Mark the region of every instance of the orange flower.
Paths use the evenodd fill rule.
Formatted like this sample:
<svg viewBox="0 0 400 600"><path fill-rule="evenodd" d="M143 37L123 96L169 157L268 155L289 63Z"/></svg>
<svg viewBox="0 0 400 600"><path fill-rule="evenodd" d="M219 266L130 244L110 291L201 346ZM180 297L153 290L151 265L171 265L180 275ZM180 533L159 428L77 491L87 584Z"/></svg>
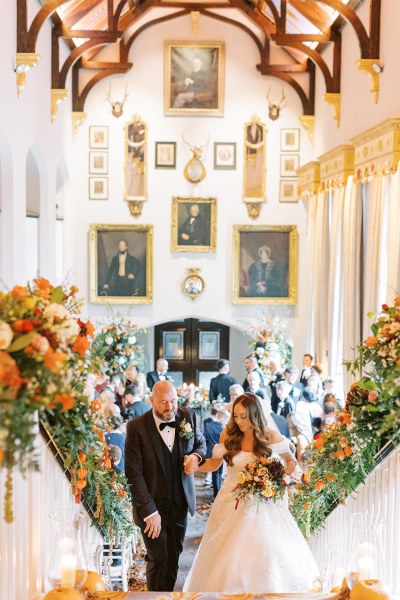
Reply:
<svg viewBox="0 0 400 600"><path fill-rule="evenodd" d="M337 479L332 475L328 475L327 477L327 481L330 483L334 482Z"/></svg>
<svg viewBox="0 0 400 600"><path fill-rule="evenodd" d="M324 480L319 480L315 483L315 487L318 491L322 491L323 487L324 489L325 484Z"/></svg>
<svg viewBox="0 0 400 600"><path fill-rule="evenodd" d="M111 469L112 466L111 459L107 458L106 460L105 458L104 464L104 468L107 469Z"/></svg>
<svg viewBox="0 0 400 600"><path fill-rule="evenodd" d="M87 321L86 324L85 329L86 327L86 335L93 338L95 334L95 328L93 324L89 321Z"/></svg>
<svg viewBox="0 0 400 600"><path fill-rule="evenodd" d="M400 366L400 357L399 357L396 362L397 365Z"/></svg>
<svg viewBox="0 0 400 600"><path fill-rule="evenodd" d="M36 288L35 292L36 296L37 296L44 299L49 299L51 294L52 286L48 280L42 277L42 278L35 279L34 282L36 284Z"/></svg>
<svg viewBox="0 0 400 600"><path fill-rule="evenodd" d="M85 479L88 473L88 469L84 467L79 467L81 468L78 468L77 472L79 479Z"/></svg>
<svg viewBox="0 0 400 600"><path fill-rule="evenodd" d="M394 301L394 306L400 306L400 296L399 296L395 298Z"/></svg>
<svg viewBox="0 0 400 600"><path fill-rule="evenodd" d="M76 484L77 488L80 490L81 490L86 487L87 483L86 480L82 479L79 479Z"/></svg>
<svg viewBox="0 0 400 600"><path fill-rule="evenodd" d="M374 336L369 336L371 337L367 337L365 341L365 345L369 348L372 348L376 346L378 342L378 339Z"/></svg>
<svg viewBox="0 0 400 600"><path fill-rule="evenodd" d="M120 490L118 493L118 497L120 498L124 498L127 494L128 493L124 490Z"/></svg>
<svg viewBox="0 0 400 600"><path fill-rule="evenodd" d="M85 463L87 460L86 454L82 452L79 452L78 455L78 459L80 462L81 463Z"/></svg>
<svg viewBox="0 0 400 600"><path fill-rule="evenodd" d="M68 393L64 393L60 394L56 394L55 397L55 402L62 405L62 412L64 412L70 409L74 406L75 401L74 400ZM56 404L55 403L51 403L48 408L55 408Z"/></svg>
<svg viewBox="0 0 400 600"><path fill-rule="evenodd" d="M17 285L13 287L10 293L10 295L14 298L18 299L22 299L26 297L27 296L27 292L26 288L22 286Z"/></svg>
<svg viewBox="0 0 400 600"><path fill-rule="evenodd" d="M79 288L77 286L73 285L72 285L70 289L70 296L74 296L79 292Z"/></svg>
<svg viewBox="0 0 400 600"><path fill-rule="evenodd" d="M308 510L310 507L311 506L307 503L304 503L303 506L305 510Z"/></svg>
<svg viewBox="0 0 400 600"><path fill-rule="evenodd" d="M24 382L24 381L20 376L20 372L16 363L9 353L0 350L0 387L5 387L6 389L2 391L2 396L6 399L15 399L19 389Z"/></svg>
<svg viewBox="0 0 400 600"><path fill-rule="evenodd" d="M91 406L94 410L99 411L101 408L101 403L99 401L95 400L91 402Z"/></svg>
<svg viewBox="0 0 400 600"><path fill-rule="evenodd" d="M339 421L344 424L350 424L351 422L351 414L346 412L344 412L339 415Z"/></svg>
<svg viewBox="0 0 400 600"><path fill-rule="evenodd" d="M336 458L340 461L343 461L345 458L345 452L342 450L338 451L336 451L335 454Z"/></svg>
<svg viewBox="0 0 400 600"><path fill-rule="evenodd" d="M323 440L322 436L321 436L314 438L314 445L316 449L320 451L323 447L325 442L324 443L324 438Z"/></svg>
<svg viewBox="0 0 400 600"><path fill-rule="evenodd" d="M76 352L82 356L84 356L89 348L90 347L90 343L85 335L78 335L73 345L73 351Z"/></svg>
<svg viewBox="0 0 400 600"><path fill-rule="evenodd" d="M352 447L348 445L344 448L344 452L347 457L351 456L353 452L352 448L350 448Z"/></svg>
<svg viewBox="0 0 400 600"><path fill-rule="evenodd" d="M51 348L49 348L46 353L44 359L44 363L47 369L54 373L58 373L67 359L67 354L60 352L56 352Z"/></svg>
<svg viewBox="0 0 400 600"><path fill-rule="evenodd" d="M4 450L0 445L0 466L2 465L4 458L4 454L5 454Z"/></svg>
<svg viewBox="0 0 400 600"><path fill-rule="evenodd" d="M12 329L17 332L19 332L26 333L31 331L34 330L34 325L32 321L28 319L20 319L15 321L12 325Z"/></svg>
<svg viewBox="0 0 400 600"><path fill-rule="evenodd" d="M347 445L347 439L345 437L341 437L339 441L339 445L343 448Z"/></svg>

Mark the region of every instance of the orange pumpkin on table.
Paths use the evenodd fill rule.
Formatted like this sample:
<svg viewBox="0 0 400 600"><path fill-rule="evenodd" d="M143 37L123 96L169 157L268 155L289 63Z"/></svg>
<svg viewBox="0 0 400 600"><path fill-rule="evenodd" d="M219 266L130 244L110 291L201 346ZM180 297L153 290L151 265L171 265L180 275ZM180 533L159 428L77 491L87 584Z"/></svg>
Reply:
<svg viewBox="0 0 400 600"><path fill-rule="evenodd" d="M390 600L390 596L385 590L381 582L382 581L370 579L372 580L360 580L355 583L350 593L350 600Z"/></svg>
<svg viewBox="0 0 400 600"><path fill-rule="evenodd" d="M88 591L92 592L105 591L106 589L104 582L100 574L94 571L88 571L87 576L83 585L81 589L83 591Z"/></svg>
<svg viewBox="0 0 400 600"><path fill-rule="evenodd" d="M43 600L82 600L82 596L79 591L74 588L58 587L48 592L44 597Z"/></svg>

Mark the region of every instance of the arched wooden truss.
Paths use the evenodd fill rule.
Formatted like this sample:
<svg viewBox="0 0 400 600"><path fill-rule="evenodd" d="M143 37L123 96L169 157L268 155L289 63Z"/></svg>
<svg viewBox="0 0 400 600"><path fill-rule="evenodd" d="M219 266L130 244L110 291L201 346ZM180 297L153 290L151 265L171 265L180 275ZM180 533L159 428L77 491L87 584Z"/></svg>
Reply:
<svg viewBox="0 0 400 600"><path fill-rule="evenodd" d="M340 0L281 0L279 11L272 0L234 0L203 3L199 1L132 0L47 0L39 10L28 27L27 20L27 0L17 0L17 65L31 66L37 63L36 45L42 26L48 19L52 19L52 89L55 111L57 102L66 95L67 74L72 70L72 97L73 111L82 115L88 93L100 81L113 75L127 72L133 66L129 59L129 53L137 38L158 24L196 11L201 15L220 21L222 26L229 25L238 27L248 35L258 48L260 61L256 66L260 73L280 79L292 87L300 99L305 119L313 119L315 100L315 71L319 69L325 81L325 99L335 106L335 118L340 119L341 29L345 22L349 23L357 37L360 49L359 68L371 75L371 90L376 100L379 88L379 73L382 69L379 57L381 0L370 0L369 33L355 12L360 0L351 0L346 4ZM271 62L271 44L275 44L284 49L287 61L276 65ZM116 46L115 60L106 62L96 58L101 48L110 45ZM154 8L166 8L166 15L149 20L140 27L140 18ZM69 50L68 58L60 65L60 39L64 40ZM93 28L87 30L88 18L96 9L101 15ZM329 45L333 46L332 64L328 65L324 57L324 49ZM86 72L84 87L80 82L80 74L83 70L93 72L88 81ZM307 74L308 84L300 84L296 76L300 73ZM257 35L246 24L247 20L256 25L262 35ZM130 36L128 31L135 22L139 25ZM228 17L229 9L236 9L232 18ZM84 39L84 43L76 46L75 39ZM292 21L297 14L298 24ZM226 9L223 14L215 9ZM21 69L24 79L26 69ZM238 10L243 15L238 19ZM298 33L300 23L302 33Z"/></svg>

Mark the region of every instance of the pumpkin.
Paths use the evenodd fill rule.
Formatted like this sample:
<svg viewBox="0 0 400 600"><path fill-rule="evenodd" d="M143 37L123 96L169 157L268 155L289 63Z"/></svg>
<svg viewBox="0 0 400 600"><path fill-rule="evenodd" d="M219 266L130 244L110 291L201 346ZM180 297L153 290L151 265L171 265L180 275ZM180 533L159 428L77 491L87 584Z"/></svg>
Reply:
<svg viewBox="0 0 400 600"><path fill-rule="evenodd" d="M355 583L350 593L350 600L391 600L389 595L384 589L382 583L378 580L374 580L360 580Z"/></svg>
<svg viewBox="0 0 400 600"><path fill-rule="evenodd" d="M81 589L83 591L88 591L92 592L105 591L106 589L104 582L100 574L94 571L88 571L86 579Z"/></svg>
<svg viewBox="0 0 400 600"><path fill-rule="evenodd" d="M43 600L82 600L82 597L78 590L74 588L58 587L48 592L44 597Z"/></svg>

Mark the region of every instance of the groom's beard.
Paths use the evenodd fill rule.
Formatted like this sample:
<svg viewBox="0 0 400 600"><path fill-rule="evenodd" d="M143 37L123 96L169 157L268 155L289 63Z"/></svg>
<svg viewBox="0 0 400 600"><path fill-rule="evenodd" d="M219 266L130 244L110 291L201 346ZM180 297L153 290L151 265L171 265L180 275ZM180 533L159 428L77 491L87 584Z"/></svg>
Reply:
<svg viewBox="0 0 400 600"><path fill-rule="evenodd" d="M156 416L162 421L170 421L176 417L176 409L168 410L166 410L160 413L153 406L153 410Z"/></svg>

